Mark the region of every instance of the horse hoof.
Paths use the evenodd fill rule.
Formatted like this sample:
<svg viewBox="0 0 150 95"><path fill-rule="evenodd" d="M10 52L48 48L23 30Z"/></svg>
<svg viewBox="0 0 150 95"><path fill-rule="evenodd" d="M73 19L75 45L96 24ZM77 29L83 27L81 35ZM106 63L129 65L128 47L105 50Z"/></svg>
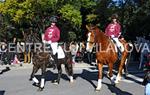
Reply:
<svg viewBox="0 0 150 95"><path fill-rule="evenodd" d="M120 82L118 81L113 82L116 84L117 84Z"/></svg>
<svg viewBox="0 0 150 95"><path fill-rule="evenodd" d="M32 81L32 78L29 78L29 81Z"/></svg>
<svg viewBox="0 0 150 95"><path fill-rule="evenodd" d="M96 88L95 91L98 92L101 90L98 88Z"/></svg>
<svg viewBox="0 0 150 95"><path fill-rule="evenodd" d="M73 81L73 80L69 82L71 83L75 82Z"/></svg>
<svg viewBox="0 0 150 95"><path fill-rule="evenodd" d="M33 86L40 87L40 84L38 83L33 83Z"/></svg>
<svg viewBox="0 0 150 95"><path fill-rule="evenodd" d="M58 85L60 83L56 80L52 81L53 84Z"/></svg>
<svg viewBox="0 0 150 95"><path fill-rule="evenodd" d="M71 85L74 81L70 81Z"/></svg>
<svg viewBox="0 0 150 95"><path fill-rule="evenodd" d="M42 89L41 87L37 90L39 91L43 91L44 87Z"/></svg>
<svg viewBox="0 0 150 95"><path fill-rule="evenodd" d="M34 84L38 87L40 87L40 83L38 83Z"/></svg>
<svg viewBox="0 0 150 95"><path fill-rule="evenodd" d="M58 82L54 82L53 84L58 85L59 83Z"/></svg>

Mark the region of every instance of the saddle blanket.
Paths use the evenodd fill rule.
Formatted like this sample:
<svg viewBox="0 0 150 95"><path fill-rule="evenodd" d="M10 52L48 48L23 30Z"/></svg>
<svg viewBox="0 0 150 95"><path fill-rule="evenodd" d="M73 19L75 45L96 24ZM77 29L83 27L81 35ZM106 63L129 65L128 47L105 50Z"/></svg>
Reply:
<svg viewBox="0 0 150 95"><path fill-rule="evenodd" d="M61 46L58 46L58 52L57 50L58 56L57 55L58 59L60 59L65 58L65 54Z"/></svg>

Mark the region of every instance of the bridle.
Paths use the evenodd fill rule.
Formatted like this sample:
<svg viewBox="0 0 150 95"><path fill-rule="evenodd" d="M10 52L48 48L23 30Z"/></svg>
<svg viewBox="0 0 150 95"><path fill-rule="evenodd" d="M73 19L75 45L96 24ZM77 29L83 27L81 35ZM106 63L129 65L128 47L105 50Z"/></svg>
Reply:
<svg viewBox="0 0 150 95"><path fill-rule="evenodd" d="M87 43L91 43L91 44L95 43L96 33L94 30L95 29L93 29L88 32L92 33L93 31L94 35L94 41L87 41Z"/></svg>

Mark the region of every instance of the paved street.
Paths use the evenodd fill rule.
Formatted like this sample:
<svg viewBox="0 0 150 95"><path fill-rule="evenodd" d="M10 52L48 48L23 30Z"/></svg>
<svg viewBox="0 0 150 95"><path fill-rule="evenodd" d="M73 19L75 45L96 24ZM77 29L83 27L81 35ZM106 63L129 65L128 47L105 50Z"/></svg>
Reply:
<svg viewBox="0 0 150 95"><path fill-rule="evenodd" d="M104 76L103 80L103 84L102 88L100 92L96 92L94 91L95 87L97 84L97 69L94 68L87 65L88 64L77 63L74 67L74 83L70 84L64 70L63 71L62 79L61 80L59 85L55 85L51 83L51 80L55 78L57 70L53 70L50 68L47 69L46 78L46 83L45 88L42 92L38 92L37 90L38 88L32 85L34 83L33 82L28 80L31 72L32 70L32 65L23 65L22 67L18 66L9 66L10 70L7 68L6 70L6 66L1 66L0 69L1 71L3 68L3 72L4 73L0 74L0 95L143 95L144 91L144 87L141 85L143 74L142 72L137 72L131 71L126 80L124 77L119 85L118 83L116 86L111 86L110 82L106 76ZM41 73L39 72L36 74L38 75ZM105 69L104 70L106 73Z"/></svg>

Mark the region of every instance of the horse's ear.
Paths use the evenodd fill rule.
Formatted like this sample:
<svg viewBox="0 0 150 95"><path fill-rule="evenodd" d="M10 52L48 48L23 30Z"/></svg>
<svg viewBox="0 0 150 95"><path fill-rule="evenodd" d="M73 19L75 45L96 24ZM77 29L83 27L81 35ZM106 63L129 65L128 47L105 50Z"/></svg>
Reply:
<svg viewBox="0 0 150 95"><path fill-rule="evenodd" d="M90 31L90 29L88 25L86 25L87 30Z"/></svg>

